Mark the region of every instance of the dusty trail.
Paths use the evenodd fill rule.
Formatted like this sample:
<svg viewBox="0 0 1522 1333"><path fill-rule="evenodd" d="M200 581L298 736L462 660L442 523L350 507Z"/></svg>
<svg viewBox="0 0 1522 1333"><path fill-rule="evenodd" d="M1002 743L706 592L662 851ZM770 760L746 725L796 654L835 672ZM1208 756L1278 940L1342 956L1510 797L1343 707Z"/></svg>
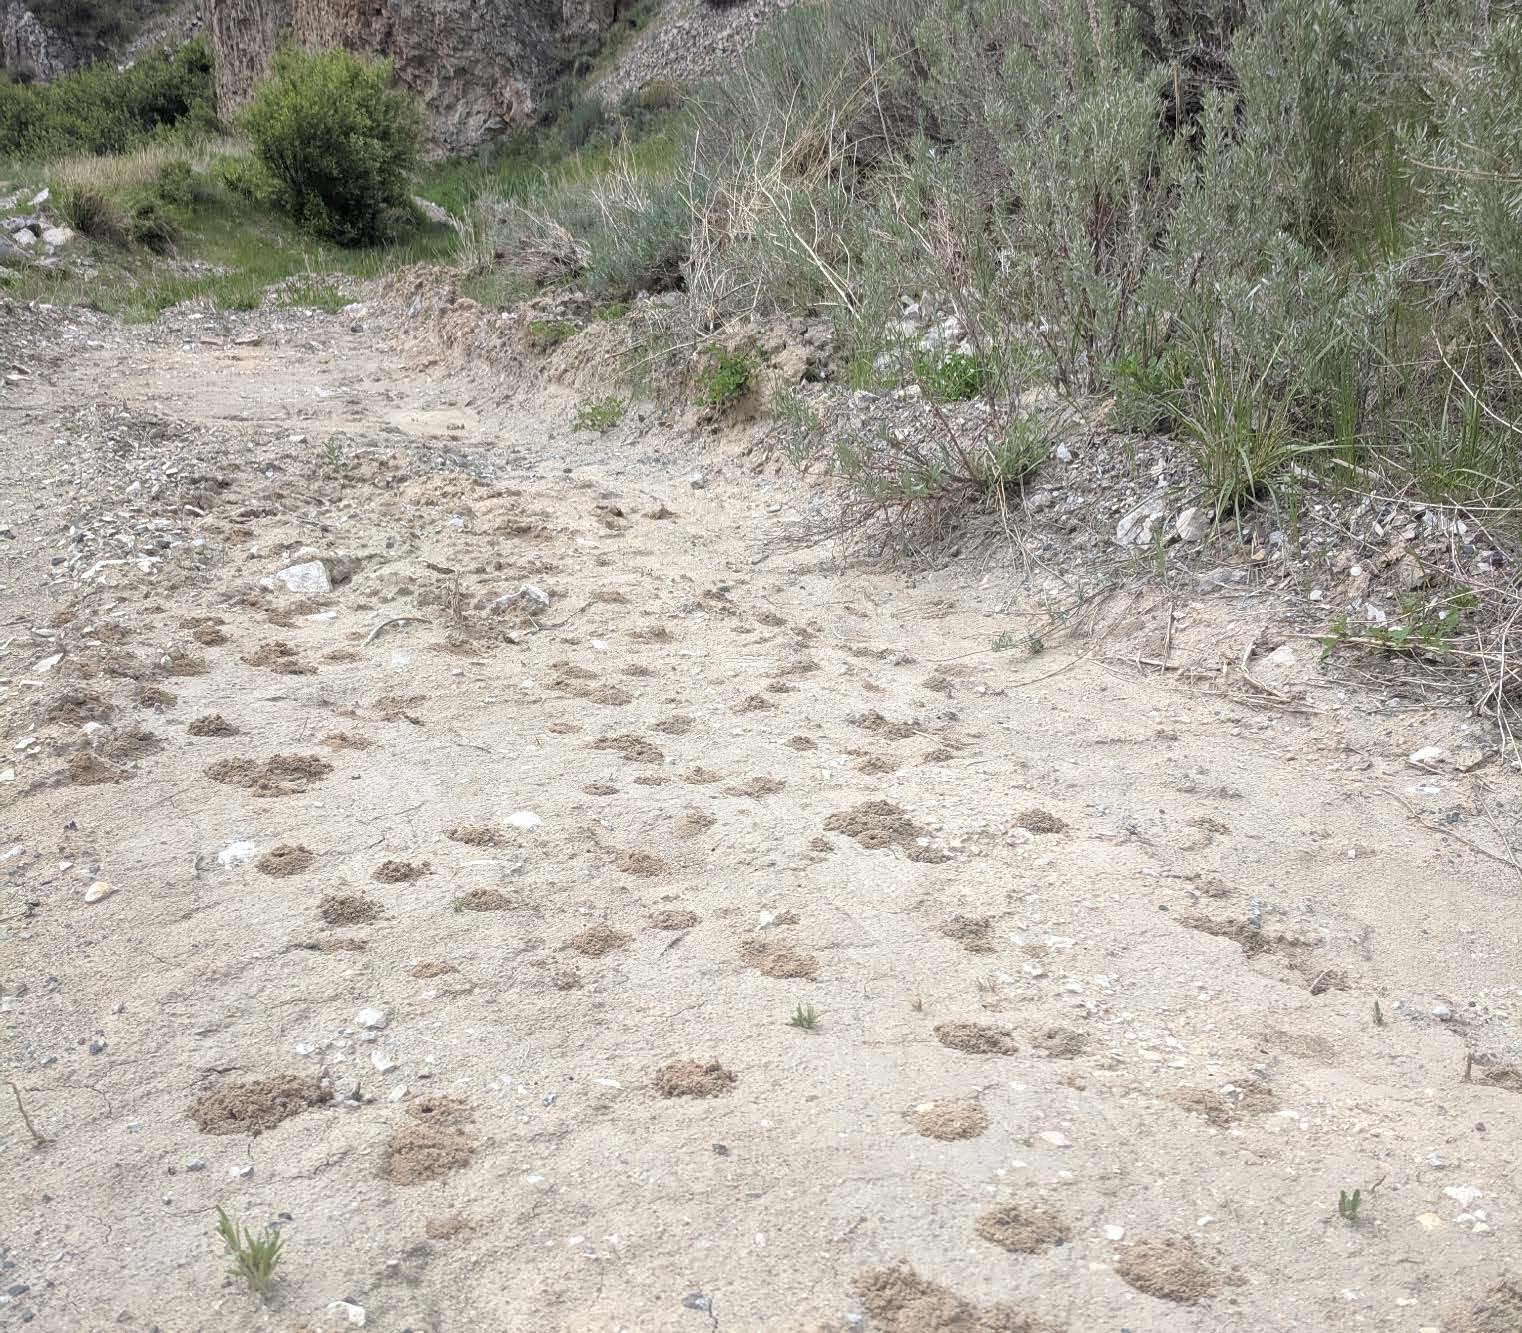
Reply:
<svg viewBox="0 0 1522 1333"><path fill-rule="evenodd" d="M1502 1280L1522 1259L1518 875L1406 817L1392 795L1441 811L1412 788L1408 737L1348 706L1318 714L1267 710L1111 668L1076 644L1030 659L987 651L1008 586L838 568L775 540L798 497L789 481L754 478L727 444L650 423L602 438L570 434L568 390L502 400L346 320L260 316L225 331L259 330L257 347L90 326L68 361L11 384L0 417L5 753L0 797L5 1063L44 1148L7 1103L1 1117L5 1321L46 1329L349 1328L348 1299L375 1329L1024 1329L1119 1330L1520 1329ZM268 1308L227 1280L213 1233L216 1204L255 1227L282 1218L288 1251ZM305 546L360 561L329 596L260 589ZM1364 1190L1358 1225L1337 1218L1338 1190ZM934 1290L879 1272L904 1259ZM818 1011L817 1031L788 1025L800 1003Z"/></svg>

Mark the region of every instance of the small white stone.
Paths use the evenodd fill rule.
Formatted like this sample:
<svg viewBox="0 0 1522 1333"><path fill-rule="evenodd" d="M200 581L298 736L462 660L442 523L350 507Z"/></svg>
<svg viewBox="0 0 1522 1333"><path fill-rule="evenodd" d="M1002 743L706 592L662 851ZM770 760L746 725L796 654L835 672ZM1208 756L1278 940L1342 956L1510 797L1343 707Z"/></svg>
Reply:
<svg viewBox="0 0 1522 1333"><path fill-rule="evenodd" d="M1119 1225L1112 1224L1104 1226L1104 1234L1107 1240L1114 1242L1120 1241L1125 1236L1125 1228Z"/></svg>
<svg viewBox="0 0 1522 1333"><path fill-rule="evenodd" d="M384 1051L378 1049L371 1052L370 1061L379 1074L386 1074L397 1068L397 1063L391 1059Z"/></svg>
<svg viewBox="0 0 1522 1333"><path fill-rule="evenodd" d="M1071 1141L1063 1134L1057 1131L1043 1131L1038 1136L1042 1141L1054 1147L1063 1148L1071 1146Z"/></svg>
<svg viewBox="0 0 1522 1333"><path fill-rule="evenodd" d="M329 1314L344 1318L352 1327L363 1327L366 1323L366 1313L363 1307L353 1303L344 1301L336 1301L329 1304L327 1308Z"/></svg>
<svg viewBox="0 0 1522 1333"><path fill-rule="evenodd" d="M536 828L542 824L542 820L535 812L524 810L515 812L508 816L506 822L513 827L526 830Z"/></svg>
<svg viewBox="0 0 1522 1333"><path fill-rule="evenodd" d="M380 1009L367 1007L359 1011L356 1017L356 1022L360 1027L372 1030L384 1029L389 1021L389 1016L387 1012Z"/></svg>
<svg viewBox="0 0 1522 1333"><path fill-rule="evenodd" d="M1476 1187L1465 1185L1446 1187L1443 1192L1445 1196L1454 1200L1463 1208L1468 1208L1471 1203L1483 1196L1483 1192Z"/></svg>
<svg viewBox="0 0 1522 1333"><path fill-rule="evenodd" d="M257 846L251 841L236 841L231 843L218 854L217 860L224 869L233 869L250 861L257 855Z"/></svg>
<svg viewBox="0 0 1522 1333"><path fill-rule="evenodd" d="M1424 768L1439 763L1444 757L1444 751L1439 746L1425 746L1411 753L1408 757L1408 761L1411 765Z"/></svg>
<svg viewBox="0 0 1522 1333"><path fill-rule="evenodd" d="M101 880L93 882L85 891L84 900L88 904L98 903L115 892L114 886L106 881Z"/></svg>

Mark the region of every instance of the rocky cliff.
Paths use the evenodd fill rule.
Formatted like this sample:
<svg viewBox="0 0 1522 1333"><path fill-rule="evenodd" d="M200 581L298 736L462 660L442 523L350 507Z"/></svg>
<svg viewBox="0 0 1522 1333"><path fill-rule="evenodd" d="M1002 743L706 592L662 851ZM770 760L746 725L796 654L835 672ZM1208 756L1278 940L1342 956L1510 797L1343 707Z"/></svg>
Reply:
<svg viewBox="0 0 1522 1333"><path fill-rule="evenodd" d="M0 0L0 71L7 71L27 79L47 82L83 62L85 55L79 44L70 40L66 35L47 26L20 0Z"/></svg>
<svg viewBox="0 0 1522 1333"><path fill-rule="evenodd" d="M216 62L219 105L224 114L245 103L256 82L266 74L275 51L285 38L316 46L342 46L363 54L394 58L399 79L422 99L433 139L439 148L452 152L467 150L530 116L547 81L557 73L557 49L563 38L603 29L615 17L618 0L204 0Z"/></svg>

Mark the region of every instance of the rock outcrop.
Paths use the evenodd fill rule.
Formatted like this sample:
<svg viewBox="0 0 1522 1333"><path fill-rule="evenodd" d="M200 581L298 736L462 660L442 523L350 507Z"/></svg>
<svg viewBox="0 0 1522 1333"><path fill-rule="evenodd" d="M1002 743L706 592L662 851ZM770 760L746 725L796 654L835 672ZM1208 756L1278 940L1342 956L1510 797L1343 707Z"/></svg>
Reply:
<svg viewBox="0 0 1522 1333"><path fill-rule="evenodd" d="M286 38L315 47L341 46L366 55L393 58L399 80L421 98L435 146L451 152L465 151L531 116L542 89L556 74L560 39L603 30L615 17L619 0L379 0L206 0L208 25L216 61L219 107L224 115L245 103L257 82L267 74L275 51Z"/></svg>
<svg viewBox="0 0 1522 1333"><path fill-rule="evenodd" d="M82 63L85 54L64 35L49 28L20 0L0 0L0 70L40 82L47 82Z"/></svg>

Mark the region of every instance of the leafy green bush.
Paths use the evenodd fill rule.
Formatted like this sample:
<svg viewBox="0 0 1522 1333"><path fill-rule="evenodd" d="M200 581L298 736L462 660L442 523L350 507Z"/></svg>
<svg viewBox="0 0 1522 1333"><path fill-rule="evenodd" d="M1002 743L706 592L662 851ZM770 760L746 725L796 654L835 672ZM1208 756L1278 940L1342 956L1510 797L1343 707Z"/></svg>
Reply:
<svg viewBox="0 0 1522 1333"><path fill-rule="evenodd" d="M52 201L63 221L75 231L92 239L108 243L121 243L126 237L126 220L116 202L102 189L86 183L74 183L58 188Z"/></svg>
<svg viewBox="0 0 1522 1333"><path fill-rule="evenodd" d="M985 355L953 349L937 349L920 352L913 357L914 374L924 393L934 401L957 401L975 398L988 391L995 383L996 371L992 358Z"/></svg>
<svg viewBox="0 0 1522 1333"><path fill-rule="evenodd" d="M759 358L753 349L745 348L733 350L721 346L708 349L706 362L695 377L697 390L694 400L697 405L724 412L734 407L749 392L759 365Z"/></svg>
<svg viewBox="0 0 1522 1333"><path fill-rule="evenodd" d="M319 52L288 49L277 55L271 78L258 89L242 120L259 160L273 180L276 203L303 228L342 245L372 244L395 235L412 221L408 180L418 158L421 120L414 99L390 87L392 68L388 62L368 63L341 49Z"/></svg>
<svg viewBox="0 0 1522 1333"><path fill-rule="evenodd" d="M70 155L119 153L168 133L202 134L217 129L211 53L204 40L196 39L170 54L150 51L122 71L102 63L63 76L48 85L0 83L0 153L26 162Z"/></svg>
<svg viewBox="0 0 1522 1333"><path fill-rule="evenodd" d="M576 412L572 423L573 429L594 431L601 434L616 427L623 419L627 406L626 400L615 395L584 402Z"/></svg>

